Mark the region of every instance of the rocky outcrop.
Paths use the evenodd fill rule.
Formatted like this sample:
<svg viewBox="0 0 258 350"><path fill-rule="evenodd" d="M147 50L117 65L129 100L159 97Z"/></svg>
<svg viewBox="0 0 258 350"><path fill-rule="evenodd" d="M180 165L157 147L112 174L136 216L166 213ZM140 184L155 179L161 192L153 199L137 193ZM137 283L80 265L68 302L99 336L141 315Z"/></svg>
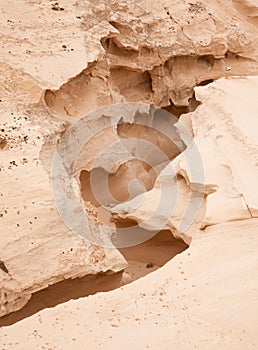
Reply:
<svg viewBox="0 0 258 350"><path fill-rule="evenodd" d="M257 154L257 133L254 124L257 118L257 109L256 96L258 85L258 77L250 77L245 79L236 78L219 80L205 87L195 87L196 99L202 103L195 112L184 116L183 120L187 118L191 121L193 136L193 142L196 148L196 153L188 148L174 159L159 175L152 190L126 203L120 204L113 209L114 217L122 219L134 219L142 225L152 216L152 223L150 229L155 229L160 221L160 215L165 213L156 213L156 204L162 196L162 192L168 192L174 178L174 189L172 193L177 196L177 204L173 207L171 196L166 196L167 207L171 207L170 218L167 223L167 227L178 233L187 232L186 226L182 225L184 220L194 220L199 228L230 221L247 219L258 216L257 188L253 186L258 177ZM195 206L199 205L199 211L187 212L190 205ZM176 125L180 131L180 118ZM195 167L200 169L194 172ZM192 194L195 193L194 201Z"/></svg>
<svg viewBox="0 0 258 350"><path fill-rule="evenodd" d="M122 271L128 264L117 249L96 246L74 235L60 217L53 198L50 177L53 155L66 130L90 111L113 103L136 102L152 103L173 113L180 118L177 131L180 135L180 121L193 136L204 164L205 176L200 191L200 184L188 171L181 154L173 150L169 157L175 167L179 189L179 198L173 218L168 217L167 228L189 243L193 234L180 227L186 203L192 192L198 215L193 217L194 230L226 221L249 219L257 216L257 194L252 186L257 178L257 146L255 136L256 100L257 78L220 80L206 87L201 87L221 77L254 75L258 73L257 33L254 1L209 1L160 1L156 3L149 1L77 1L63 0L59 6L46 0L13 2L0 0L2 20L0 66L1 75L0 96L0 176L1 180L0 237L0 316L21 308L30 298L32 293L65 279L101 273ZM132 213L132 208L113 208L113 217L116 221L132 218L142 224L142 217L152 210L152 201L158 189L156 178L143 163L129 157L126 165L112 175L113 184L118 178L119 186L113 185L114 193L118 200L129 200L120 190L123 182L137 177L146 185L148 202ZM94 168L78 162L74 179L81 206L88 200L87 174ZM121 127L117 116L116 127L109 136L120 140L127 133L138 134L130 120ZM165 186L171 179L166 166L157 177ZM94 227L96 235L100 234L99 219L95 217ZM179 117L184 112L194 111L199 106L193 114ZM103 146L104 139L96 141L95 146ZM88 161L89 151L83 159ZM88 233L88 225L82 228ZM152 138L158 138L157 132ZM93 207L92 216L96 216Z"/></svg>
<svg viewBox="0 0 258 350"><path fill-rule="evenodd" d="M218 81L205 88L196 88L196 97L202 102L202 106L191 116L196 143L203 159L205 172L205 184L214 188L207 196L206 212L204 218L203 225L217 224L227 221L246 219L258 216L257 187L252 185L256 182L258 174L257 152L258 148L255 127L257 116L257 106L255 97L258 86L258 78L251 78L241 79L237 78L228 80L224 79Z"/></svg>
<svg viewBox="0 0 258 350"><path fill-rule="evenodd" d="M0 133L5 142L5 147L0 149L0 177L1 185L0 196L1 200L0 217L0 316L2 316L23 307L31 297L32 293L66 279L101 273L122 271L128 264L117 249L97 247L74 235L70 229L65 225L56 208L52 192L50 176L52 154L61 133L65 130L64 122L51 118L41 106L33 103L39 100L42 92L37 81L28 75L2 64L2 76L6 76L6 80L1 86L0 119L1 129Z"/></svg>
<svg viewBox="0 0 258 350"><path fill-rule="evenodd" d="M90 62L83 71L56 90L47 90L45 94L45 102L52 114L61 117L79 118L94 109L112 103L119 103L123 101L143 101L153 103L157 106L166 108L178 115L183 112L194 110L196 105L193 88L197 85L203 85L221 77L226 77L238 75L252 75L257 73L257 29L251 22L240 20L240 15L234 8L230 1L223 2L217 1L206 2L202 1L161 1L154 4L143 1L135 2L100 1L97 6L89 2L85 6L81 5L82 16L81 21L86 37L86 50L90 50L98 44L98 58Z"/></svg>

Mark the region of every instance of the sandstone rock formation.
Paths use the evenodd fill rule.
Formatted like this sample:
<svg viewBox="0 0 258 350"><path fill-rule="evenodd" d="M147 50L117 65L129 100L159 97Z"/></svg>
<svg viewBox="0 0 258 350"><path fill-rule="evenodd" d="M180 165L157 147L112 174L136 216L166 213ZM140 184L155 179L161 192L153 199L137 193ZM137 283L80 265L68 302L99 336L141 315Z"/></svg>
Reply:
<svg viewBox="0 0 258 350"><path fill-rule="evenodd" d="M0 343L3 349L73 349L75 344L82 348L116 349L122 346L128 349L170 349L174 346L179 349L254 349L258 347L256 330L257 316L257 261L255 247L257 239L258 198L257 181L258 176L257 113L258 67L258 5L256 0L178 0L140 1L122 0L77 1L63 0L57 3L46 0L13 1L0 0L1 25L0 84L0 317L21 309L31 298L40 304L44 294L36 294L50 286L59 290L53 303L42 303L44 307L53 306L60 302L60 288L74 282L74 288L81 288L80 278L84 276L89 286L85 295L117 288L146 274L140 269L147 267L151 274L117 290L71 301L35 315L0 331ZM52 164L56 150L69 149L69 132L79 125L82 130L91 130L102 123L105 129L92 137L80 151L70 175L79 204L92 220L83 225L75 220L78 207L73 207L69 215L83 234L75 235L73 228L67 226L54 197ZM101 246L97 244L96 237L101 240L120 228L136 224L147 234L160 231L156 237L133 250L129 248L115 249L111 240ZM138 111L149 115L153 105L173 114L177 119L167 128L175 144L158 130L157 123L139 126ZM90 176L99 171L98 184L106 177L114 200L101 196L102 204L90 188ZM123 147L129 137L151 143L166 155L150 166L150 154L137 143ZM134 103L135 111L125 115L105 114L109 105ZM113 144L107 156L98 159L96 155ZM71 191L61 202L67 213ZM162 260L154 250L157 245L166 251ZM142 259L142 251L149 249L150 260ZM172 207L169 195L177 192L176 202ZM12 319L2 318L0 325L12 324ZM198 162L194 170L190 165L197 153ZM67 158L60 165L67 169ZM172 258L168 264L152 272ZM124 162L117 162L122 153ZM84 240L85 236L92 236L92 240ZM162 204L156 212L156 203ZM102 207L107 203L109 210Z"/></svg>
<svg viewBox="0 0 258 350"><path fill-rule="evenodd" d="M165 168L160 174L153 189L146 194L140 195L144 198L141 205L137 204L142 201L137 197L127 203L120 204L112 210L122 219L133 219L140 222L153 212L153 207L160 196L160 185L169 175L173 176L171 169L176 168L175 174L183 177L174 184L178 187L178 182L184 182L184 186L189 186L188 190L179 190L178 206L182 209L178 211L176 207L170 220L167 224L169 228L178 226L177 221L183 219L191 187L195 187L196 193L206 197L204 211L200 220L199 228L228 221L241 220L258 217L257 186L252 186L258 180L257 146L257 134L256 123L257 109L256 96L258 89L258 81L257 77L243 79L236 78L228 79L221 79L206 87L196 87L196 99L202 103L195 112L187 115L191 121L193 131L194 141L201 156L205 176L199 176L199 184L192 178L194 174L189 164L189 157L186 150L172 161L172 166ZM171 205L171 201L168 197L167 206ZM153 222L154 227L158 217Z"/></svg>
<svg viewBox="0 0 258 350"><path fill-rule="evenodd" d="M134 348L139 349L169 349L173 346L179 349L189 349L201 348L207 350L220 348L229 349L257 348L257 273L257 218L238 222L222 224L209 227L197 238L193 240L189 249L176 257L163 267L145 277L114 291L106 293L99 293L90 297L73 300L52 309L46 309L14 325L0 329L0 335L3 346L16 349L25 349L24 344L36 349L47 347L59 349L72 349L76 344L79 348L100 349L116 349L122 346L127 350Z"/></svg>
<svg viewBox="0 0 258 350"><path fill-rule="evenodd" d="M97 5L90 2L78 2L81 13L82 28L86 37L85 44L85 50L91 52L90 59L87 67L56 90L47 90L45 94L45 102L52 114L61 117L81 117L94 108L124 101L139 101L154 102L156 106L166 107L176 114L191 110L195 107L193 86L201 85L223 76L248 75L257 73L257 32L253 21L243 17L243 13L236 12L237 3L228 1L222 4L218 1L205 2L201 1L160 1L155 4L144 1L123 1L119 2L115 1L100 1ZM96 50L95 58L92 57Z"/></svg>

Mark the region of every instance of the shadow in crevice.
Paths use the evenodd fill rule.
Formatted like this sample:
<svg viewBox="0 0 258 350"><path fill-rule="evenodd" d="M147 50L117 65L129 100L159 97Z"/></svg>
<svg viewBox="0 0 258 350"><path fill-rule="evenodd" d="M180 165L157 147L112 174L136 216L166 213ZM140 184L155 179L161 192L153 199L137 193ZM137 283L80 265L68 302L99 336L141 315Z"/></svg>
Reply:
<svg viewBox="0 0 258 350"><path fill-rule="evenodd" d="M191 98L190 98L188 102L189 104L186 106L178 106L173 103L171 99L169 99L170 105L161 108L167 111L177 118L179 118L182 114L186 114L192 112L194 112L201 103L200 102L196 100L195 94L193 91L193 94ZM202 84L205 85L207 84Z"/></svg>
<svg viewBox="0 0 258 350"><path fill-rule="evenodd" d="M149 273L161 267L176 256L176 255L181 253L189 247L184 241L175 238L169 230L162 230L150 239L142 243L135 246L123 248L119 248L120 252L128 262L128 266L124 271L134 280L144 276Z"/></svg>
<svg viewBox="0 0 258 350"><path fill-rule="evenodd" d="M128 262L128 267L123 271L113 274L99 274L95 276L86 276L81 278L69 279L59 282L33 294L30 300L22 309L0 318L0 327L11 325L24 319L44 309L55 307L56 305L64 303L70 300L89 296L97 293L110 291L132 282L156 270L177 255L189 247L184 242L173 237L170 231L163 230L147 241L135 246L118 249Z"/></svg>
<svg viewBox="0 0 258 350"><path fill-rule="evenodd" d="M98 292L104 292L118 288L122 285L123 271L115 274L99 274L95 276L86 276L81 278L69 279L59 282L48 287L33 294L29 301L22 309L0 318L0 327L11 325L36 313L46 308L51 308L56 306L56 305L64 303L72 299L76 299L95 294Z"/></svg>

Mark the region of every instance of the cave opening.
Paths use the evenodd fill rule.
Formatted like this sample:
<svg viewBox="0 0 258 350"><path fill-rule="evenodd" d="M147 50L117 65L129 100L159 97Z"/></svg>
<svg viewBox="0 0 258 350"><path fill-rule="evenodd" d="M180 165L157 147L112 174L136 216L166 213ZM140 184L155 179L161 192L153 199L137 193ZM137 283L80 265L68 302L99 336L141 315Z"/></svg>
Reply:
<svg viewBox="0 0 258 350"><path fill-rule="evenodd" d="M167 162L163 163L164 158L156 160L155 166L161 166L158 170L154 170L147 161L135 159L122 163L114 173L108 174L105 170L98 167L90 170L84 169L80 171L79 180L81 195L87 208L89 213L94 213L94 219L103 224L115 228L119 236L118 228L129 227L133 230L138 224L135 220L118 218L113 217L111 212L101 204L108 202L111 206L131 200L141 194L152 190L158 175L161 170L166 166ZM128 265L124 272L127 279L127 283L131 282L152 272L164 265L176 255L186 250L188 246L183 240L175 238L169 230L164 229L155 233L147 230L141 229L141 234L149 238L136 245L117 248L126 260ZM136 123L125 123L120 122L117 126L116 130L117 134L121 140L132 138L143 139L159 147L166 156L169 162L175 158L185 149L185 144L181 149L164 134L157 130L144 125L140 125ZM93 182L97 183L99 192L97 198L92 187ZM141 183L142 187L134 188L132 183L136 180ZM172 127L172 132L176 134L176 128ZM108 188L108 195L104 194Z"/></svg>

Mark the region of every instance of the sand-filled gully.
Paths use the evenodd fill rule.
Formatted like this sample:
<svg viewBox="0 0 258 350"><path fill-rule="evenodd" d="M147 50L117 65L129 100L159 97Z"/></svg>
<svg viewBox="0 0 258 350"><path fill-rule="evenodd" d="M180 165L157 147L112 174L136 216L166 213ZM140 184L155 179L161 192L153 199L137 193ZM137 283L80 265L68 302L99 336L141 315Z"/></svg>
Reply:
<svg viewBox="0 0 258 350"><path fill-rule="evenodd" d="M181 240L174 238L170 231L165 230L159 232L151 239L141 244L132 247L119 249L119 250L128 263L128 267L123 271L113 274L107 273L94 276L87 276L82 278L70 279L57 283L33 294L29 302L20 310L3 317L0 320L0 327L10 325L15 323L38 312L43 309L53 307L59 304L64 303L70 300L88 296L100 292L104 292L112 290L134 281L152 272L161 267L175 256L189 247Z"/></svg>

